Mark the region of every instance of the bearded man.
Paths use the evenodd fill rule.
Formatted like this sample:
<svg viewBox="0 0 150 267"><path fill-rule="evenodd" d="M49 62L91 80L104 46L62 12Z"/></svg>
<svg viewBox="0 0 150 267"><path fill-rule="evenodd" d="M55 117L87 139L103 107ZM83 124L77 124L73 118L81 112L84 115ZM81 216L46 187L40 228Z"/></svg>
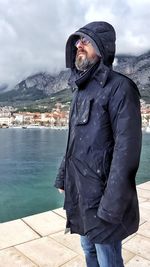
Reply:
<svg viewBox="0 0 150 267"><path fill-rule="evenodd" d="M72 233L78 233L81 237L81 244L85 253L86 261L88 267L124 267L121 251L121 242L123 239L137 231L139 223L139 211L135 180L136 173L139 165L141 146L141 126L140 103L139 99L140 95L137 87L133 81L121 74L113 71L112 66L115 54L115 44L116 36L114 28L108 22L91 22L80 29L70 36L66 45L66 66L71 69L71 75L69 83L74 92L74 97L71 105L69 126L68 141L65 156L60 167L59 172L56 179L55 186L60 192L64 191L65 195L64 209L66 210L67 220L67 228Z"/></svg>

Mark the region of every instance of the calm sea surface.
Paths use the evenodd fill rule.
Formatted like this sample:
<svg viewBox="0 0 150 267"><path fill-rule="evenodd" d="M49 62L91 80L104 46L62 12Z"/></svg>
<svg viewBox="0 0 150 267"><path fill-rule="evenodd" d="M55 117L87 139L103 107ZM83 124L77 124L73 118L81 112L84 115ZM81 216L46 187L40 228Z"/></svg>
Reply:
<svg viewBox="0 0 150 267"><path fill-rule="evenodd" d="M57 208L62 206L63 202L63 195L60 195L53 186L56 174L62 157L65 150L67 139L67 130L37 129L0 129L0 222L8 221L19 218ZM137 184L150 180L150 134L143 134L143 144L140 168L137 175Z"/></svg>

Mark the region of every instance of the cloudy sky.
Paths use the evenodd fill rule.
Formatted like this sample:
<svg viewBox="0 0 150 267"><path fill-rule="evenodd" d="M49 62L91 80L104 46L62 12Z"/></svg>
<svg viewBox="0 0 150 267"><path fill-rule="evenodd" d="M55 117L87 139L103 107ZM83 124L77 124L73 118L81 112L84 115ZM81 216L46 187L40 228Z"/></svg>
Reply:
<svg viewBox="0 0 150 267"><path fill-rule="evenodd" d="M0 0L0 85L7 83L10 87L17 83L29 75L42 71L47 71L51 73L55 73L65 68L65 59L64 55L66 38L73 32L85 24L97 20L103 20L110 23L115 27L117 34L117 53L139 55L150 50L150 40L149 36L150 22L150 0L65 0Z"/></svg>

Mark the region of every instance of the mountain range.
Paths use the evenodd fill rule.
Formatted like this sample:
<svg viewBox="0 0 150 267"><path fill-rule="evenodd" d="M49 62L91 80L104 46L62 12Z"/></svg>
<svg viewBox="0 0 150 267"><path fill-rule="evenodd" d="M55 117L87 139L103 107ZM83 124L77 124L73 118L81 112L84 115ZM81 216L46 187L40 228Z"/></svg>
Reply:
<svg viewBox="0 0 150 267"><path fill-rule="evenodd" d="M137 56L123 56L119 55L117 58L117 65L115 66L115 70L124 74L133 80L137 85L140 91L142 99L147 103L150 103L150 51L142 55L135 57Z"/></svg>
<svg viewBox="0 0 150 267"><path fill-rule="evenodd" d="M9 105L16 107L19 109L42 110L51 110L54 106L56 102L61 102L65 104L71 101L72 94L67 82L71 71L65 70L54 76L48 73L43 72L32 75L28 77L24 80L18 83L13 89L9 91L5 91L6 86L3 86L0 95L0 106ZM147 103L150 103L150 51L144 54L139 56L134 56L118 55L115 60L114 69L117 71L122 73L135 81L140 91L142 99Z"/></svg>

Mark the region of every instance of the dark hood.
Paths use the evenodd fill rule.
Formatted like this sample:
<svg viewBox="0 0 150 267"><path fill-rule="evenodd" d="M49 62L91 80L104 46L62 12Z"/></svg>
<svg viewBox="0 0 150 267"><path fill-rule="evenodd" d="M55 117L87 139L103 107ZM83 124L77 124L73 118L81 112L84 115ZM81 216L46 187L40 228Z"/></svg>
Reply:
<svg viewBox="0 0 150 267"><path fill-rule="evenodd" d="M69 68L73 69L75 67L74 63L75 59L76 51L75 43L79 36L85 36L91 42L95 49L97 54L101 55L103 63L107 66L111 66L113 62L115 54L115 44L116 36L114 28L109 23L105 22L93 22L88 24L81 28L69 37L66 44L66 67Z"/></svg>

